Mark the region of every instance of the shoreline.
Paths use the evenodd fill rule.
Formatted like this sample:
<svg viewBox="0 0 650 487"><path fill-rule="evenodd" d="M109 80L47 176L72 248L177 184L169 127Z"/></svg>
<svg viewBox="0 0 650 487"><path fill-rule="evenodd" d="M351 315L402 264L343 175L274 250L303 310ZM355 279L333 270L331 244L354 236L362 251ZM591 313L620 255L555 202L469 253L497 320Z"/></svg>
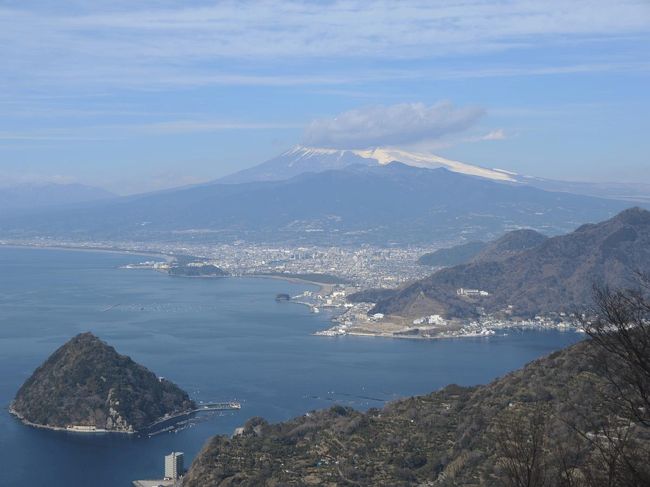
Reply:
<svg viewBox="0 0 650 487"><path fill-rule="evenodd" d="M168 263L174 262L177 258L173 255L150 251L139 251L124 249L105 247L89 247L28 244L0 243L0 249L5 248L41 250L59 250L75 252L85 252L108 253L123 255L163 258ZM317 289L313 292L322 293L326 292L337 284L324 283L310 280L298 277L264 274L231 274L224 276L171 276L163 271L163 274L169 277L208 279L239 278L268 279L273 279L295 284L299 284L317 287ZM289 303L305 306L312 309L311 304L305 302L290 300ZM330 323L334 323L334 317L327 320ZM36 427L46 427L42 425L32 425ZM367 336L378 336L369 333ZM326 328L320 331L325 331L330 328ZM154 269L148 269L158 272ZM311 334L315 336L321 335Z"/></svg>
<svg viewBox="0 0 650 487"><path fill-rule="evenodd" d="M313 336L330 337L352 336L359 337L364 337L388 339L411 340L419 340L430 341L434 340L457 339L479 338L484 339L489 338L496 335L460 335L456 336L448 335L431 336L415 335L397 335L382 333L376 333L350 332L328 335L317 332L314 332Z"/></svg>
<svg viewBox="0 0 650 487"><path fill-rule="evenodd" d="M0 243L0 249L4 248L23 249L46 250L59 250L79 252L86 252L109 253L127 255L157 257L163 258L166 262L171 262L175 261L177 257L175 255L145 250L139 251L135 250L107 247L87 247L77 246L25 244L7 243ZM275 279L298 284L306 284L318 287L318 292L336 284L324 283L296 277L278 275L260 274L232 274L224 276L171 276L174 277L185 277L214 278L254 278ZM197 258L201 257L191 256Z"/></svg>
<svg viewBox="0 0 650 487"><path fill-rule="evenodd" d="M53 431L60 431L73 433L90 434L103 434L107 433L116 434L125 434L130 435L139 433L137 431L109 430L96 428L87 426L78 425L70 427L63 427L34 423L26 419L11 406L10 406L7 411L24 425L31 427Z"/></svg>
<svg viewBox="0 0 650 487"><path fill-rule="evenodd" d="M5 243L0 243L0 249L5 248L43 250L58 250L80 252L86 252L109 253L125 255L156 257L162 258L167 262L171 262L176 261L176 255L144 250L142 251L108 247L91 247L69 246ZM296 284L306 284L318 287L318 292L335 285L305 279L296 277L284 277L280 275L258 274L232 274L223 276L170 276L173 277L195 277L207 279L212 278L254 278L275 279ZM201 257L191 256L197 258Z"/></svg>
<svg viewBox="0 0 650 487"><path fill-rule="evenodd" d="M107 247L88 247L56 245L17 244L13 243L0 243L0 249L4 248L15 249L49 250L56 250L80 252L88 252L107 253L138 256L149 257L158 257L162 258L167 262L172 262L177 258L173 255L158 252L145 250L141 251Z"/></svg>
<svg viewBox="0 0 650 487"><path fill-rule="evenodd" d="M334 284L327 284L295 277L284 277L280 275L258 274L244 274L231 277L245 277L255 278L274 279L279 280L296 284L305 284L312 285L318 287L318 291L319 293L326 289L330 286L334 286ZM304 302L299 304L305 304Z"/></svg>
<svg viewBox="0 0 650 487"><path fill-rule="evenodd" d="M372 330L362 331L357 331L353 330L341 332L335 331L336 326L325 330L315 332L311 335L317 336L333 338L344 336L352 336L378 338L387 338L413 340L423 340L427 341L432 340L465 339L475 338L484 339L506 335L511 331L553 331L578 334L582 333L578 327L552 328L541 326L523 326L514 322L509 326L503 326L495 329L491 329L492 333L483 334L477 333L458 334L456 335L443 332L436 335L409 334L394 334L390 332L381 331L373 332ZM497 332L505 332L501 335Z"/></svg>
<svg viewBox="0 0 650 487"><path fill-rule="evenodd" d="M168 417L162 417L157 419L143 429L139 430L126 431L122 430L112 430L97 428L92 426L80 425L75 425L68 427L64 427L34 423L26 419L10 405L7 412L23 424L27 426L46 430L85 434L120 434L135 435L144 433L151 428L168 421L172 421L201 412L201 408L180 412Z"/></svg>

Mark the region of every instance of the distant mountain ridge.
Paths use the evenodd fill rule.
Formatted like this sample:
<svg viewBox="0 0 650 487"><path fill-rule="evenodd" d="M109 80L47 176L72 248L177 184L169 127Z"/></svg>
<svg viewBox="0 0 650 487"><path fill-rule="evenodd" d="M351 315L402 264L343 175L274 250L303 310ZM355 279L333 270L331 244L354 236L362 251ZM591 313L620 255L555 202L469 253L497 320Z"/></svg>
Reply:
<svg viewBox="0 0 650 487"><path fill-rule="evenodd" d="M232 241L239 239L254 242L284 242L331 245L368 243L377 245L428 243L440 238L490 239L513 228L530 227L548 234L557 234L572 230L582 223L607 218L626 207L627 203L563 193L550 193L527 186L508 184L441 169L418 168L398 163L383 166L352 165L341 169L301 174L289 180L232 184L216 183L90 205L85 208L46 212L29 218L0 218L0 237L61 236L83 238L150 240L165 241L190 237L196 242Z"/></svg>
<svg viewBox="0 0 650 487"><path fill-rule="evenodd" d="M593 282L615 287L625 287L633 284L636 272L650 272L650 212L640 208L631 208L604 222L584 225L569 234L543 240L539 245L501 260L482 260L440 270L429 277L416 282L379 301L371 312L408 317L437 313L449 317L465 317L476 316L478 306L490 313L507 312L514 316L529 317L539 313L583 311L591 306ZM462 287L487 291L490 296L473 299L458 295L456 291Z"/></svg>
<svg viewBox="0 0 650 487"><path fill-rule="evenodd" d="M91 202L116 198L115 194L101 188L74 183L47 183L43 184L23 184L0 187L0 212L6 213L12 211L24 211Z"/></svg>

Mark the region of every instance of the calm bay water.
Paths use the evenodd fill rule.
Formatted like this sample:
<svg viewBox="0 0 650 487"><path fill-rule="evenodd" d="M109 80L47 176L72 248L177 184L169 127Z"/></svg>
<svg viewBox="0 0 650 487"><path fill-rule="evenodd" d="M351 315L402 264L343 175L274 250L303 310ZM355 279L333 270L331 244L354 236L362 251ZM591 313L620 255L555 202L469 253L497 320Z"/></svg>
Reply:
<svg viewBox="0 0 650 487"><path fill-rule="evenodd" d="M484 383L531 360L579 340L582 336L568 332L510 332L507 336L439 341L396 340L358 337L313 337L312 332L327 327L327 316L311 314L306 307L273 301L277 293L300 294L307 286L267 279L175 279L153 271L119 269L120 265L144 260L138 257L117 254L26 249L0 248L0 406L0 485L127 487L133 479L161 478L163 455L173 450L185 452L187 464L212 434L229 434L253 415L277 421L337 403L362 408L382 405L384 400L429 392L451 382L466 385ZM20 385L55 349L81 331L91 331L131 358L180 385L199 401L240 400L242 411L206 417L204 421L183 431L144 438L116 435L85 435L40 430L24 426L7 413L7 407Z"/></svg>

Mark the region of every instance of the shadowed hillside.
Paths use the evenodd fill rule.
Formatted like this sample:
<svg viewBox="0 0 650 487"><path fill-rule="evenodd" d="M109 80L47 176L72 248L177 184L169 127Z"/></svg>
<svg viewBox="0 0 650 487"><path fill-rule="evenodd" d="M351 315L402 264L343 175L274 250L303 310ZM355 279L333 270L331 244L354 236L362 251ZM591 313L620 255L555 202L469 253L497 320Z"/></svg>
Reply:
<svg viewBox="0 0 650 487"><path fill-rule="evenodd" d="M639 208L632 208L603 223L584 225L570 234L542 240L539 245L501 260L482 260L441 270L379 301L371 312L403 316L420 316L436 313L451 317L463 317L475 315L479 306L490 314L506 310L509 315L526 317L540 313L559 312L571 312L591 305L592 288L595 281L615 287L628 286L636 271L650 271L650 212ZM456 292L460 288L472 288L487 291L489 296L474 299L458 296Z"/></svg>
<svg viewBox="0 0 650 487"><path fill-rule="evenodd" d="M565 474L564 461L572 461L576 470L602 469L596 449L574 432L598 428L606 419L595 405L611 387L593 358L594 348L590 342L584 342L536 361L485 386L467 388L452 385L432 394L395 401L381 410L372 409L365 413L338 406L277 424L270 424L257 417L247 422L242 435L230 439L220 436L213 438L194 461L184 486L189 487L219 486L324 485L402 486L420 485L465 486L498 486L519 484L508 483L507 460L514 454L507 449L518 441L520 447L534 440L542 444L538 465L543 465L547 483L532 483L536 486L557 486ZM644 440L639 443L639 454L647 453L650 442ZM587 485L582 482L565 485Z"/></svg>

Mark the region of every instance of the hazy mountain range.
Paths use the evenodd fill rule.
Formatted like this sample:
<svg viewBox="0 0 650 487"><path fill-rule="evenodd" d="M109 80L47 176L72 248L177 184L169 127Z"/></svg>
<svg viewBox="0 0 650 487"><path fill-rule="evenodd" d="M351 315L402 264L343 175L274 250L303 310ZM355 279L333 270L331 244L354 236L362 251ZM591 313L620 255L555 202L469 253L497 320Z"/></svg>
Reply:
<svg viewBox="0 0 650 487"><path fill-rule="evenodd" d="M14 185L0 186L0 212L5 215L12 212L41 209L116 198L115 194L101 188L74 183L44 183L40 184L30 183L23 183Z"/></svg>
<svg viewBox="0 0 650 487"><path fill-rule="evenodd" d="M500 170L482 168L437 157L389 149L366 151L341 151L302 148L293 149L274 159L216 182L161 192L81 203L63 209L52 207L28 216L12 217L5 212L0 219L0 237L60 237L86 239L183 240L191 237L196 242L220 242L241 239L253 242L278 242L332 244L419 244L466 239L486 240L517 228L531 228L550 235L567 232L585 222L605 219L629 206L627 202L561 192L549 192L523 183L519 176Z"/></svg>
<svg viewBox="0 0 650 487"><path fill-rule="evenodd" d="M463 237L488 238L514 228L531 227L548 234L564 233L584 222L606 218L626 207L628 203L564 193L553 193L526 186L510 185L440 169L416 168L397 163L384 166L350 166L343 169L303 174L288 180L234 184L214 184L82 206L72 209L50 211L27 218L8 218L0 221L1 235L76 236L80 238L118 238L167 240L192 238L196 241L224 241L238 239L253 241L332 244L345 243L407 244L412 243L429 244L442 238L451 240Z"/></svg>
<svg viewBox="0 0 650 487"><path fill-rule="evenodd" d="M532 233L523 239L511 234L497 242L492 253L486 252L469 263L443 269L392 294L384 292L371 313L378 312L397 316L414 317L437 313L449 318L475 316L479 307L490 313L507 312L515 316L525 317L553 312L570 312L588 307L592 304L593 284L606 285L614 288L635 286L635 272L650 272L650 211L633 207L602 223L585 225L566 235L549 238L538 238L538 244L526 249ZM490 293L487 297L473 298L456 295L459 288L479 289ZM505 242L525 242L518 251L511 245L510 256L503 252Z"/></svg>

